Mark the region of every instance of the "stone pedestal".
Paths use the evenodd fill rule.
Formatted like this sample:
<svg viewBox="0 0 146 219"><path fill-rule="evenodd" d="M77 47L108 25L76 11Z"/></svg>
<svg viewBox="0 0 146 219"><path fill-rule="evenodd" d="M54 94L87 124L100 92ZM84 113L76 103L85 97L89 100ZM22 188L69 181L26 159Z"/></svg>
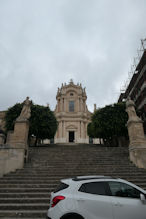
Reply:
<svg viewBox="0 0 146 219"><path fill-rule="evenodd" d="M140 168L146 168L146 140L144 134L143 125L141 120L137 121L128 121L127 126L128 126L128 130L130 142L129 146L130 160L135 163L135 165L139 167Z"/></svg>
<svg viewBox="0 0 146 219"><path fill-rule="evenodd" d="M29 97L27 97L23 104L23 108L22 108L20 116L16 119L14 127L14 131L10 131L7 136L7 138L6 145L0 146L0 176L4 176L3 175L12 171L15 171L16 169L20 169L24 167L24 161L25 163L28 157L28 141L29 125L29 121L28 121L31 115L31 111L30 106L31 108L31 102L29 99Z"/></svg>
<svg viewBox="0 0 146 219"><path fill-rule="evenodd" d="M126 104L126 110L129 116L129 119L127 123L128 130L130 143L129 146L129 151L130 159L137 167L146 169L146 139L144 134L143 123L142 121L136 114L134 102L132 100L128 100Z"/></svg>
<svg viewBox="0 0 146 219"><path fill-rule="evenodd" d="M16 120L14 128L14 131L13 132L9 132L7 138L7 145L9 145L13 148L17 148L21 149L20 148L24 150L24 160L27 161L28 155L28 139L29 125L29 121L27 120Z"/></svg>
<svg viewBox="0 0 146 219"><path fill-rule="evenodd" d="M5 138L4 134L0 134L0 145L3 145L4 143Z"/></svg>
<svg viewBox="0 0 146 219"><path fill-rule="evenodd" d="M10 173L8 172L12 172L18 169L22 169L24 165L24 149L18 148L14 149L16 148L11 148L10 146L6 145L2 146L0 146L0 177L1 177L5 174Z"/></svg>
<svg viewBox="0 0 146 219"><path fill-rule="evenodd" d="M8 143L16 148L16 147L21 145L21 146L25 148L27 145L28 136L29 126L29 121L21 120L19 122L19 120L15 122L14 130L15 131L9 134L9 138L8 141L10 141L6 143Z"/></svg>

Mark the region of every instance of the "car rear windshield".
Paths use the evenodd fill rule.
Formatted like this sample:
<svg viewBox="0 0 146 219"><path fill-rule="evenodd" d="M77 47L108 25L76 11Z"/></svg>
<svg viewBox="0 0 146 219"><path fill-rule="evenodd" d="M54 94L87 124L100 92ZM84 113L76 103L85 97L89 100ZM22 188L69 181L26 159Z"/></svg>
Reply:
<svg viewBox="0 0 146 219"><path fill-rule="evenodd" d="M64 183L60 183L60 185L56 188L57 189L53 192L56 193L69 187L70 186Z"/></svg>

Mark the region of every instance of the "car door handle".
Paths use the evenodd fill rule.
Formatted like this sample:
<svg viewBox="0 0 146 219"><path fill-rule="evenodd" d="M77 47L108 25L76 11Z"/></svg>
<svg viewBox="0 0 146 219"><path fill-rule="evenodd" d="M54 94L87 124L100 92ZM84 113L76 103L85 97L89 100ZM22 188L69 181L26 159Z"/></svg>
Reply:
<svg viewBox="0 0 146 219"><path fill-rule="evenodd" d="M120 203L118 202L113 205L120 207L124 206Z"/></svg>
<svg viewBox="0 0 146 219"><path fill-rule="evenodd" d="M78 201L85 201L85 199L83 199L79 198Z"/></svg>

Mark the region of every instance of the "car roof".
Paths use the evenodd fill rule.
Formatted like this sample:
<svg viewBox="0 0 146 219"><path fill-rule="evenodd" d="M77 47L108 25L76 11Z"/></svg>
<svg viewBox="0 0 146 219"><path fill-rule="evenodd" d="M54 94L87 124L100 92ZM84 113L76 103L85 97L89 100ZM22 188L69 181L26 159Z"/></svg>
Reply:
<svg viewBox="0 0 146 219"><path fill-rule="evenodd" d="M61 180L61 182L66 184L69 185L77 184L80 185L84 182L85 183L94 182L95 179L95 182L104 180L105 181L109 181L122 182L130 185L134 187L139 190L140 190L146 194L146 190L144 190L138 186L126 180L119 178L115 178L110 176L98 175L91 175L87 176L76 176L72 178L64 179Z"/></svg>
<svg viewBox="0 0 146 219"><path fill-rule="evenodd" d="M65 183L65 182L68 183L74 182L87 181L91 180L106 179L116 179L110 176L98 175L90 175L88 176L76 176L72 178L64 179L60 180Z"/></svg>
<svg viewBox="0 0 146 219"><path fill-rule="evenodd" d="M81 181L88 180L101 179L112 179L114 178L110 176L98 175L93 175L89 176L77 176L71 179L74 181Z"/></svg>

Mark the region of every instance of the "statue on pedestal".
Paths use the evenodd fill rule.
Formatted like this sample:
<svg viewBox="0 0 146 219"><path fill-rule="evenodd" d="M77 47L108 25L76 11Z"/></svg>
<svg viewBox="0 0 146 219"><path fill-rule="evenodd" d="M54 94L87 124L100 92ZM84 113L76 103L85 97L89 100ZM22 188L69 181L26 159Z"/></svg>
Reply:
<svg viewBox="0 0 146 219"><path fill-rule="evenodd" d="M137 116L135 108L135 104L133 100L129 99L131 98L129 96L126 102L126 112L128 113L129 119L128 121L139 121L140 123L141 119Z"/></svg>
<svg viewBox="0 0 146 219"><path fill-rule="evenodd" d="M26 99L23 103L23 107L21 111L20 115L17 119L17 121L28 120L30 118L31 114L31 107L32 101L29 100L29 97L26 97Z"/></svg>

